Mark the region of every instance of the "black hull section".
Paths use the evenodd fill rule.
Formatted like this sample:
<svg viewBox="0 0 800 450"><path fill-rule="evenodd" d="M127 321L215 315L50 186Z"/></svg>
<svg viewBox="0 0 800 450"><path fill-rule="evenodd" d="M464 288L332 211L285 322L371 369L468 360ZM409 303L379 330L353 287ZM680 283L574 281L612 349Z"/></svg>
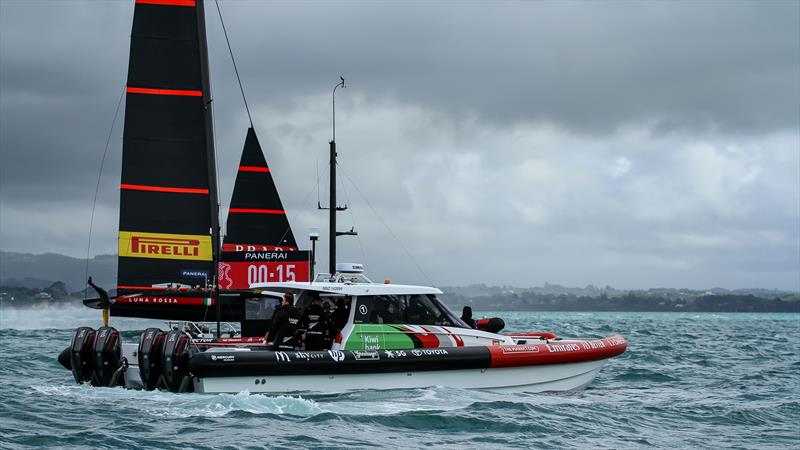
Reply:
<svg viewBox="0 0 800 450"><path fill-rule="evenodd" d="M197 377L225 377L246 376L350 374L433 371L488 368L491 363L491 356L488 347L458 347L456 348L444 348L393 350L327 351L298 352L267 351L225 352L200 353L193 355L189 362L190 372Z"/></svg>
<svg viewBox="0 0 800 450"><path fill-rule="evenodd" d="M199 322L204 321L216 321L216 305L182 305L114 303L110 309L112 317L132 317L152 319L191 321ZM220 296L220 321L233 322L238 322L242 320L244 314L242 300L238 298L227 298Z"/></svg>

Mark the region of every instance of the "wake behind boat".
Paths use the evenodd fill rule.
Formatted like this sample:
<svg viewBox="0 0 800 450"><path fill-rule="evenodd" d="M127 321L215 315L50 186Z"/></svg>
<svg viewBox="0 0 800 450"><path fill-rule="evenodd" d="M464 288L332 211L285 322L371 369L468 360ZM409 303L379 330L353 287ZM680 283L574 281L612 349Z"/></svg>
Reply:
<svg viewBox="0 0 800 450"><path fill-rule="evenodd" d="M329 273L314 276L315 251L300 251L250 120L228 215L226 236L221 239L203 0L136 0L127 86L120 199L118 280L114 296L90 282L100 297L83 302L88 306L104 310L103 328L80 327L59 359L78 383L175 392L272 392L407 388L438 385L515 392L563 391L583 388L593 380L608 359L624 352L627 344L620 335L599 339L562 339L550 333L500 334L503 324L497 319L466 323L439 301L437 288L372 282L359 264L336 264L336 237L356 233L336 231L336 213L343 210L336 201L336 142L330 141ZM119 332L108 325L109 316L142 317L182 321L166 330L154 328L143 331L137 343L123 343Z"/></svg>

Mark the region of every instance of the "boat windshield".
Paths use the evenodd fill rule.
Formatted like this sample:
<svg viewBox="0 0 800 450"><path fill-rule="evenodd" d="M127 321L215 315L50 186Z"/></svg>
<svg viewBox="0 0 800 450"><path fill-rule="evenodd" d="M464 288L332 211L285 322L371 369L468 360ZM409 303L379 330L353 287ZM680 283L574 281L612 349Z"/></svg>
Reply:
<svg viewBox="0 0 800 450"><path fill-rule="evenodd" d="M410 295L390 295L358 296L354 320L354 324L401 324L424 325L440 325L470 328L444 305L432 294L414 294Z"/></svg>

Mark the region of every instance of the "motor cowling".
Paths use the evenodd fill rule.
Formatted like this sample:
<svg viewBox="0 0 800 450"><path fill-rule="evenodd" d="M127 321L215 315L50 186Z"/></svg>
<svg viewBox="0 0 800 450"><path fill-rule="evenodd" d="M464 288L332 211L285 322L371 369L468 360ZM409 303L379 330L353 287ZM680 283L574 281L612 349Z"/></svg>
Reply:
<svg viewBox="0 0 800 450"><path fill-rule="evenodd" d="M80 327L75 331L70 348L70 368L76 382L80 384L91 381L94 367L92 353L94 345L96 334L95 330L90 327Z"/></svg>
<svg viewBox="0 0 800 450"><path fill-rule="evenodd" d="M121 365L121 339L118 331L112 327L102 327L97 330L94 342L94 377L91 383L95 386L106 386L111 387L115 379L115 373Z"/></svg>
<svg viewBox="0 0 800 450"><path fill-rule="evenodd" d="M162 372L165 384L171 392L180 392L192 387L188 382L189 372L189 359L191 355L190 347L191 341L189 337L180 330L174 329L166 333L164 344L162 364Z"/></svg>
<svg viewBox="0 0 800 450"><path fill-rule="evenodd" d="M157 328L148 328L141 334L138 349L138 366L141 379L144 389L148 390L152 390L156 388L162 373L162 364L165 335L163 331Z"/></svg>

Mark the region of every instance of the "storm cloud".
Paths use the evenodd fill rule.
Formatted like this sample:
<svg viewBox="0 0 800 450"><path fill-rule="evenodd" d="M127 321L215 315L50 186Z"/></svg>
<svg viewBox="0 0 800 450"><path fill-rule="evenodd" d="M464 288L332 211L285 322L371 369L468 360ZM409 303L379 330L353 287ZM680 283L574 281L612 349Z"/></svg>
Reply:
<svg viewBox="0 0 800 450"><path fill-rule="evenodd" d="M758 287L800 289L800 5L796 2L225 2L220 2L256 128L298 237L327 221L317 210L317 174L324 176L330 133L330 93L340 74L348 78L348 88L337 93L337 140L342 170L340 197L351 208L339 218L342 228L357 227L360 238L340 238L340 260L362 260L376 279L439 284L609 284L619 287ZM85 255L92 199L105 143L125 81L133 2L2 1L0 13L0 249ZM221 196L225 211L248 123L215 7L206 2ZM111 133L95 218L92 253L115 252L122 117ZM325 181L318 194L326 200Z"/></svg>

